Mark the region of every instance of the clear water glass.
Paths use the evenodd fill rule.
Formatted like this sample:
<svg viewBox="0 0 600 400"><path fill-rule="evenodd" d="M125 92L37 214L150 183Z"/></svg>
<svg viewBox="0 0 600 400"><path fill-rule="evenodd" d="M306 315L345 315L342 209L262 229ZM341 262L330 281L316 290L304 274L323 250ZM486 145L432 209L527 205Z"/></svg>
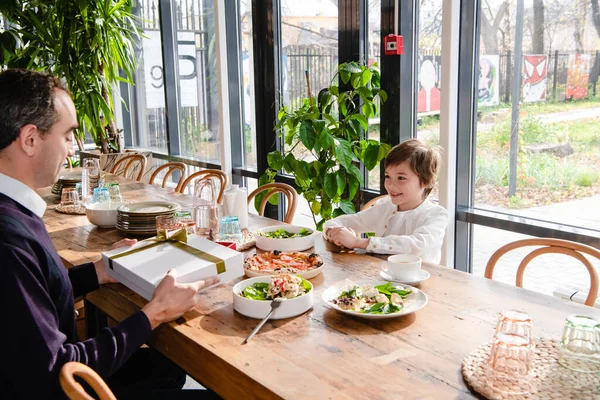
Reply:
<svg viewBox="0 0 600 400"><path fill-rule="evenodd" d="M220 221L219 236L219 241L232 242L241 243L243 238L242 233L240 226L238 216L223 216Z"/></svg>
<svg viewBox="0 0 600 400"><path fill-rule="evenodd" d="M559 363L570 370L589 373L595 373L600 371L600 321L584 316L569 316L566 320L560 344L559 359Z"/></svg>
<svg viewBox="0 0 600 400"><path fill-rule="evenodd" d="M505 310L500 313L497 324L495 334L504 333L520 335L528 338L531 346L534 346L534 339L532 331L532 323L531 316L524 311L516 310Z"/></svg>
<svg viewBox="0 0 600 400"><path fill-rule="evenodd" d="M486 384L503 393L514 395L523 395L529 393L533 390L532 370L534 350L530 343L530 339L526 336L501 332L495 335L485 373Z"/></svg>
<svg viewBox="0 0 600 400"><path fill-rule="evenodd" d="M98 159L90 158L85 158L82 162L82 193L81 200L85 203L89 202L93 197L94 192L93 190L99 186L101 173Z"/></svg>
<svg viewBox="0 0 600 400"><path fill-rule="evenodd" d="M175 230L179 228L179 227L173 215L158 215L160 216L156 216L156 227L157 231L165 230L168 231Z"/></svg>
<svg viewBox="0 0 600 400"><path fill-rule="evenodd" d="M120 190L119 183L115 182L110 182L106 184L105 185L105 186L108 190L111 201L112 202L122 202L123 200Z"/></svg>
<svg viewBox="0 0 600 400"><path fill-rule="evenodd" d="M98 187L93 189L93 201L94 203L98 203L111 202L111 200L109 192L107 188L102 188Z"/></svg>
<svg viewBox="0 0 600 400"><path fill-rule="evenodd" d="M60 201L61 206L78 205L79 203L79 196L76 188L64 188L63 190L62 188L61 199L61 203Z"/></svg>
<svg viewBox="0 0 600 400"><path fill-rule="evenodd" d="M192 213L188 211L181 211L175 213L175 221L179 228L185 228L189 234L196 234L197 232L196 224L192 216Z"/></svg>

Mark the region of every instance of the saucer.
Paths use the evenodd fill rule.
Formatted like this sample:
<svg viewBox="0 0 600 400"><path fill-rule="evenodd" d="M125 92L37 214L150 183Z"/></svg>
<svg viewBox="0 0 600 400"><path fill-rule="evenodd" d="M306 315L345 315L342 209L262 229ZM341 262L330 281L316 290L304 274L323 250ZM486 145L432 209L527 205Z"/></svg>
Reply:
<svg viewBox="0 0 600 400"><path fill-rule="evenodd" d="M430 274L428 271L421 269L417 278L412 279L408 280L404 280L397 278L394 277L383 271L380 271L380 276L384 279L390 281L408 284L411 285L416 285L430 278Z"/></svg>

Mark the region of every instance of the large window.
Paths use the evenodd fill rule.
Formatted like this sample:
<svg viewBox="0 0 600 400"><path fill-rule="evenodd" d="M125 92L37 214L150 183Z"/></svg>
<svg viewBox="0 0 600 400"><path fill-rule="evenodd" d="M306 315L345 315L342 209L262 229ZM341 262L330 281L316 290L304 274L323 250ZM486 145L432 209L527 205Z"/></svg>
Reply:
<svg viewBox="0 0 600 400"><path fill-rule="evenodd" d="M220 164L221 142L219 136L219 110L217 68L214 1L198 0L177 2L177 41L179 96L179 114L181 155L198 160Z"/></svg>
<svg viewBox="0 0 600 400"><path fill-rule="evenodd" d="M163 153L167 153L167 143L164 80L164 69L163 64L160 15L156 1L146 0L138 3L135 12L139 19L145 32L136 52L137 68L135 75L136 84L132 89L132 103L130 111L134 114L134 123L131 134L133 147L148 149Z"/></svg>
<svg viewBox="0 0 600 400"><path fill-rule="evenodd" d="M242 81L243 83L241 100L243 105L243 119L242 123L243 129L243 146L245 167L250 170L257 170L257 158L256 127L254 123L255 116L254 75L253 29L252 24L252 13L251 0L240 0L240 32L241 60Z"/></svg>

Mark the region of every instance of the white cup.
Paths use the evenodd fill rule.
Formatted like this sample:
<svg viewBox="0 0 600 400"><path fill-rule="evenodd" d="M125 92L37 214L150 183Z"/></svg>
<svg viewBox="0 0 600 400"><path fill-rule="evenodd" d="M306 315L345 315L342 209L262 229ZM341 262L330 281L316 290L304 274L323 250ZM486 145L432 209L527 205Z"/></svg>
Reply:
<svg viewBox="0 0 600 400"><path fill-rule="evenodd" d="M418 279L420 274L422 260L418 256L411 254L399 254L388 257L387 263L381 263L381 270L396 279L408 281Z"/></svg>

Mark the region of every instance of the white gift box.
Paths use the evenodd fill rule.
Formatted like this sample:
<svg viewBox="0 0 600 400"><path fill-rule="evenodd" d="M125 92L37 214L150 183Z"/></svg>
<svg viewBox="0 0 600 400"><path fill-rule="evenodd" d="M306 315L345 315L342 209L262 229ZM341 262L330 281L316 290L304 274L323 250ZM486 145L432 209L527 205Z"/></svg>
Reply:
<svg viewBox="0 0 600 400"><path fill-rule="evenodd" d="M109 275L145 298L150 300L156 287L170 269L177 269L177 281L181 283L189 283L218 274L222 283L243 275L243 255L239 252L213 242L196 235L188 235L187 245L206 253L208 257L202 258L188 252L167 241L124 256L116 256L123 253L148 246L149 241L142 241L131 247L115 249L102 254L102 259ZM217 265L210 255L224 261L225 271L220 275L217 271Z"/></svg>

